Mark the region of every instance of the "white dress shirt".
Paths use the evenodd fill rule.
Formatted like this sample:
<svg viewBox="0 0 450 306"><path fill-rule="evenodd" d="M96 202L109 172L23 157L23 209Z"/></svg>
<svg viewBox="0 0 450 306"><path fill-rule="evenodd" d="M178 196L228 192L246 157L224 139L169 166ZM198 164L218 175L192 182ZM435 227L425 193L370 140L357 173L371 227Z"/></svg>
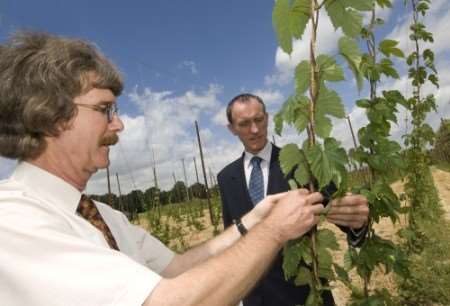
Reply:
<svg viewBox="0 0 450 306"><path fill-rule="evenodd" d="M22 161L9 179L0 182L0 304L7 306L21 306L25 305L44 306L100 306L107 305L140 306L162 278L158 275L170 262L175 255L159 241L140 228L129 223L124 215L104 204L96 202L98 209L111 230L121 251L120 252L110 249L101 232L75 213L82 193L61 179L31 164Z"/></svg>
<svg viewBox="0 0 450 306"><path fill-rule="evenodd" d="M253 154L245 150L244 157L244 169L247 186L247 190L249 185L251 172L254 166L251 164L251 160L254 156L258 156L262 159L260 165L262 170L264 186L264 196L268 195L267 194L269 171L270 162L272 150L272 145L268 140L266 144L261 151L256 154Z"/></svg>

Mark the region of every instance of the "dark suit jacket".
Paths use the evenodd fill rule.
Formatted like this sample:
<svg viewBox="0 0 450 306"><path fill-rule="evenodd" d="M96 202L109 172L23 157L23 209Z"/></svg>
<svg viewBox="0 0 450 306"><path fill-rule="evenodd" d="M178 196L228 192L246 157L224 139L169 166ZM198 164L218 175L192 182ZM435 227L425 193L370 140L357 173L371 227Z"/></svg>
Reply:
<svg viewBox="0 0 450 306"><path fill-rule="evenodd" d="M282 255L280 251L272 266L265 276L253 290L244 300L244 306L292 306L305 304L307 298L309 293L309 286L304 286L296 287L293 280L285 281L284 274L282 268ZM247 188L243 163L243 156L225 167L218 175L218 182L222 201L223 219L225 227L230 226L234 219L240 218L252 209L253 207ZM281 170L278 159L280 149L273 145L269 169L269 176L268 181L267 194L273 194L286 191L290 189L288 183ZM325 306L334 305L334 303L331 292L327 291L323 295Z"/></svg>

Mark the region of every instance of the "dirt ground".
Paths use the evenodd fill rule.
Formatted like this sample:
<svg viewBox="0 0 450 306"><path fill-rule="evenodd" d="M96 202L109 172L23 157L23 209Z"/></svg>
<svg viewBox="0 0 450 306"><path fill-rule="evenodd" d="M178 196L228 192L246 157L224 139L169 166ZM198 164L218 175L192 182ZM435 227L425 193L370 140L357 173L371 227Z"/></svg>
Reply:
<svg viewBox="0 0 450 306"><path fill-rule="evenodd" d="M450 220L450 173L437 169L432 169L433 177L441 199L441 203L446 213L446 217ZM405 223L404 218L394 225L387 217L374 226L377 234L384 238L390 239L396 241L396 233ZM212 237L213 229L205 212L205 218L202 220L206 227L204 231L188 233L185 237L185 240L189 246L194 246ZM392 277L384 275L383 271L380 270L375 272L372 280L375 287L384 287L390 290L390 292L395 292L395 283ZM338 228L333 225L329 224L323 226L334 231L340 244L341 250L334 253L337 263L343 265L343 260L344 252L347 247L346 237ZM345 286L340 283L332 283L334 297L338 306L345 306L350 293ZM397 194L403 193L403 183L397 182L391 186Z"/></svg>

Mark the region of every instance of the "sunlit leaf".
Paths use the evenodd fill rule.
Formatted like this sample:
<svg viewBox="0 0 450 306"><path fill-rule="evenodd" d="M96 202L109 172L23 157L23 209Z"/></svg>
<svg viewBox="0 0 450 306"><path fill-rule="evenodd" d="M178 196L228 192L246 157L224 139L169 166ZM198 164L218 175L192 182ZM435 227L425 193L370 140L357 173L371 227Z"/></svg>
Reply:
<svg viewBox="0 0 450 306"><path fill-rule="evenodd" d="M342 28L344 34L351 37L355 37L359 35L361 31L362 27L362 15L357 11L353 9L348 9L344 1L327 1L325 5L326 10L329 17L335 29Z"/></svg>
<svg viewBox="0 0 450 306"><path fill-rule="evenodd" d="M281 149L279 157L280 165L281 169L286 176L293 168L299 164L304 162L304 156L296 144L287 144Z"/></svg>
<svg viewBox="0 0 450 306"><path fill-rule="evenodd" d="M322 86L319 91L318 98L316 104L316 113L321 114L325 114L333 116L337 118L345 118L345 111L340 97L335 91L327 89L326 87Z"/></svg>
<svg viewBox="0 0 450 306"><path fill-rule="evenodd" d="M379 47L378 48L380 52L389 57L392 55L399 57L404 58L404 54L402 50L398 48L397 47L397 46L399 42L394 40L385 39L379 43Z"/></svg>
<svg viewBox="0 0 450 306"><path fill-rule="evenodd" d="M289 54L293 53L292 52L292 35L290 29L290 23L288 22L290 13L289 0L279 0L275 2L273 11L272 18L273 27L275 31L279 44L283 51Z"/></svg>
<svg viewBox="0 0 450 306"><path fill-rule="evenodd" d="M280 136L282 136L281 135L283 128L283 110L281 110L277 113L276 113L273 119L275 128L275 133Z"/></svg>
<svg viewBox="0 0 450 306"><path fill-rule="evenodd" d="M345 165L348 161L348 159L344 149L340 148L338 142L332 138L326 138L324 142L324 148L319 144L315 145L306 152L306 156L311 167L312 173L319 183L319 189L321 189L327 185L333 180L338 187L342 176L345 171Z"/></svg>
<svg viewBox="0 0 450 306"><path fill-rule="evenodd" d="M329 56L325 55L319 55L316 59L317 63L319 66L319 75L320 80L330 81L337 82L335 81L340 81L345 79L343 70L341 66L337 64L336 63L335 59Z"/></svg>
<svg viewBox="0 0 450 306"><path fill-rule="evenodd" d="M356 80L358 90L362 89L364 79L362 74L359 68L361 61L361 52L357 43L355 40L347 37L342 37L339 41L339 53L343 56L346 61Z"/></svg>
<svg viewBox="0 0 450 306"><path fill-rule="evenodd" d="M387 76L397 79L399 78L399 74L398 73L393 66L393 65L392 61L386 58L384 58L379 62L381 72Z"/></svg>
<svg viewBox="0 0 450 306"><path fill-rule="evenodd" d="M373 7L373 4L374 0L341 0L345 6L348 6L360 11L371 11Z"/></svg>
<svg viewBox="0 0 450 306"><path fill-rule="evenodd" d="M297 95L301 95L306 91L310 84L310 62L306 60L304 60L298 64L295 70L295 74L296 90Z"/></svg>
<svg viewBox="0 0 450 306"><path fill-rule="evenodd" d="M318 113L315 117L315 131L317 135L321 138L325 138L330 136L332 129L332 123L330 119L323 114L322 113Z"/></svg>
<svg viewBox="0 0 450 306"><path fill-rule="evenodd" d="M290 29L292 36L296 38L296 39L300 39L304 33L305 29L310 17L310 0L295 0L293 3L289 13L289 17Z"/></svg>

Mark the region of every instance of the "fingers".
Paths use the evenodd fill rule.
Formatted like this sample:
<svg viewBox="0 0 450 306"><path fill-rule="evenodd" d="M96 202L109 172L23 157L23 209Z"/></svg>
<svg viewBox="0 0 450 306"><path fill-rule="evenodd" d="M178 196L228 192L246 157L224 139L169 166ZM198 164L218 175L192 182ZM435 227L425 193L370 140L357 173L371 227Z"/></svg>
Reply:
<svg viewBox="0 0 450 306"><path fill-rule="evenodd" d="M290 192L283 192L279 193L265 196L267 197L265 198L270 201L276 202L278 201L288 194Z"/></svg>
<svg viewBox="0 0 450 306"><path fill-rule="evenodd" d="M354 228L359 228L363 227L366 223L368 219L369 212L369 208L367 200L364 196L360 195L347 195L340 199L334 200L329 204L333 206L327 214L327 220L332 223L343 226Z"/></svg>
<svg viewBox="0 0 450 306"><path fill-rule="evenodd" d="M316 204L311 206L311 212L315 215L320 216L322 212L324 209L324 205L322 204Z"/></svg>
<svg viewBox="0 0 450 306"><path fill-rule="evenodd" d="M346 196L340 199L333 200L330 204L332 207L329 212L327 216L340 215L352 215L356 214L359 215L368 216L369 210L367 200L364 196L358 195L349 195L351 196Z"/></svg>
<svg viewBox="0 0 450 306"><path fill-rule="evenodd" d="M339 219L335 218L328 218L327 216L327 221L334 224L351 228L356 229L362 228L368 222L365 220L358 219L356 220L352 219L352 220Z"/></svg>
<svg viewBox="0 0 450 306"><path fill-rule="evenodd" d="M306 202L306 204L313 205L318 203L322 203L323 201L323 195L319 192L315 192L308 195L307 196L305 200ZM323 209L323 204L322 207Z"/></svg>
<svg viewBox="0 0 450 306"><path fill-rule="evenodd" d="M298 189L290 191L278 193L277 194L267 195L265 199L266 199L272 202L277 202L283 198L288 195L307 195L310 193L309 190L302 188L300 189Z"/></svg>

